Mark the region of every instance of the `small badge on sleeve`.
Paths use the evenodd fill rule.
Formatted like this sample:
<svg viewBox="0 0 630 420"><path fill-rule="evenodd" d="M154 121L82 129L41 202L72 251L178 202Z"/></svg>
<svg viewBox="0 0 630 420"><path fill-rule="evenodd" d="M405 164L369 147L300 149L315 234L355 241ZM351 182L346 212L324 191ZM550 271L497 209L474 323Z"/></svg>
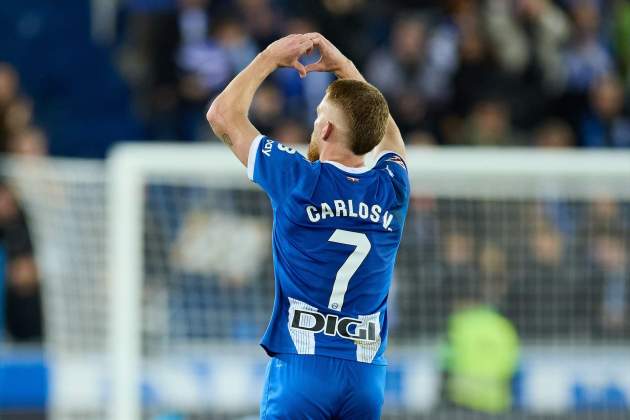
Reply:
<svg viewBox="0 0 630 420"><path fill-rule="evenodd" d="M386 160L386 161L395 163L406 169L406 167L403 160L398 156L393 156L387 159Z"/></svg>

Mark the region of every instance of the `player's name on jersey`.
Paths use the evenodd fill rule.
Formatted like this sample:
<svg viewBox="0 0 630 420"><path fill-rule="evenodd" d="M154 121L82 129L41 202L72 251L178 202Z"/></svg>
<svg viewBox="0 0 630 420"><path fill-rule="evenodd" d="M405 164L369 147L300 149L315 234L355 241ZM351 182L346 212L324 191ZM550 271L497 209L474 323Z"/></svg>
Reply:
<svg viewBox="0 0 630 420"><path fill-rule="evenodd" d="M309 220L313 223L317 223L328 218L341 217L346 217L359 218L365 220L369 220L375 223L381 223L384 229L391 230L390 226L394 216L387 210L383 211L382 207L377 204L369 205L363 202L353 203L353 200L333 200L332 204L324 202L318 206L312 205L306 206L306 212Z"/></svg>

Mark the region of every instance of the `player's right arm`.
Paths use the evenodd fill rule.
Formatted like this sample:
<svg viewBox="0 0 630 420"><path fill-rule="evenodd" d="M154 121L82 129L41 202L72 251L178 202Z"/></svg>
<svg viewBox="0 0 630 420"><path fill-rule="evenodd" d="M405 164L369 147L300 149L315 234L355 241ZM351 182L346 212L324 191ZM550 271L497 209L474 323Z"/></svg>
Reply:
<svg viewBox="0 0 630 420"><path fill-rule="evenodd" d="M319 61L306 66L306 72L317 71L322 71L333 72L339 79L349 79L367 82L351 60L346 57L329 41L319 33L310 33L305 35L312 40L314 45L319 49L321 57ZM383 140L375 147L375 157L387 151L391 151L406 159L406 155L405 146L399 129L390 113L388 122Z"/></svg>
<svg viewBox="0 0 630 420"><path fill-rule="evenodd" d="M303 65L299 62L299 58L313 47L312 41L303 35L293 34L280 39L272 43L251 62L246 68L242 70L214 100L207 113L206 117L214 132L231 150L242 163L247 167L249 151L252 143L260 134L248 118L248 113L255 93L265 79L278 67L293 67L299 72L301 77L306 76L306 71Z"/></svg>

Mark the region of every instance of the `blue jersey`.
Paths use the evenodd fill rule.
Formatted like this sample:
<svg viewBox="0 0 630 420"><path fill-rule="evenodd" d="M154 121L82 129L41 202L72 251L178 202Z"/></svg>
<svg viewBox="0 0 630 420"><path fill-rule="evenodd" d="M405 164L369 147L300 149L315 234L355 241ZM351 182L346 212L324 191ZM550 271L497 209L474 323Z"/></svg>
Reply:
<svg viewBox="0 0 630 420"><path fill-rule="evenodd" d="M295 150L264 136L258 136L252 144L248 159L248 177L263 188L270 198L274 217L272 240L275 281L275 298L272 318L260 344L271 355L279 353L313 354L377 364L386 364L384 353L387 343L387 299L408 205L409 185L407 170L404 161L394 152L383 152L372 168L349 168L335 162L318 161L311 163Z"/></svg>

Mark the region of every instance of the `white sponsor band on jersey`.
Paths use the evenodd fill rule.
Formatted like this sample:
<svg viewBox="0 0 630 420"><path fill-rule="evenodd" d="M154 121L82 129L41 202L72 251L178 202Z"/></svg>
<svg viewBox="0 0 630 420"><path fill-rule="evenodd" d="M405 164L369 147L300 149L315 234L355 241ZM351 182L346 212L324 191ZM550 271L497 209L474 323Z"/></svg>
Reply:
<svg viewBox="0 0 630 420"><path fill-rule="evenodd" d="M324 332L325 335L334 336L365 343L374 343L381 340L378 334L378 318L371 320L365 320L348 317L342 317L332 314L323 314L319 312L302 309L294 309L293 313L290 313L290 328L304 330L316 333Z"/></svg>
<svg viewBox="0 0 630 420"><path fill-rule="evenodd" d="M387 210L383 211L382 207L377 204L369 205L363 202L359 202L358 205L351 200L333 200L333 205L323 202L318 207L314 205L310 205L306 207L306 213L309 220L313 223L317 223L328 218L339 217L347 217L360 218L364 220L369 220L375 223L381 223L384 229L391 230L390 226L393 220L393 215Z"/></svg>

